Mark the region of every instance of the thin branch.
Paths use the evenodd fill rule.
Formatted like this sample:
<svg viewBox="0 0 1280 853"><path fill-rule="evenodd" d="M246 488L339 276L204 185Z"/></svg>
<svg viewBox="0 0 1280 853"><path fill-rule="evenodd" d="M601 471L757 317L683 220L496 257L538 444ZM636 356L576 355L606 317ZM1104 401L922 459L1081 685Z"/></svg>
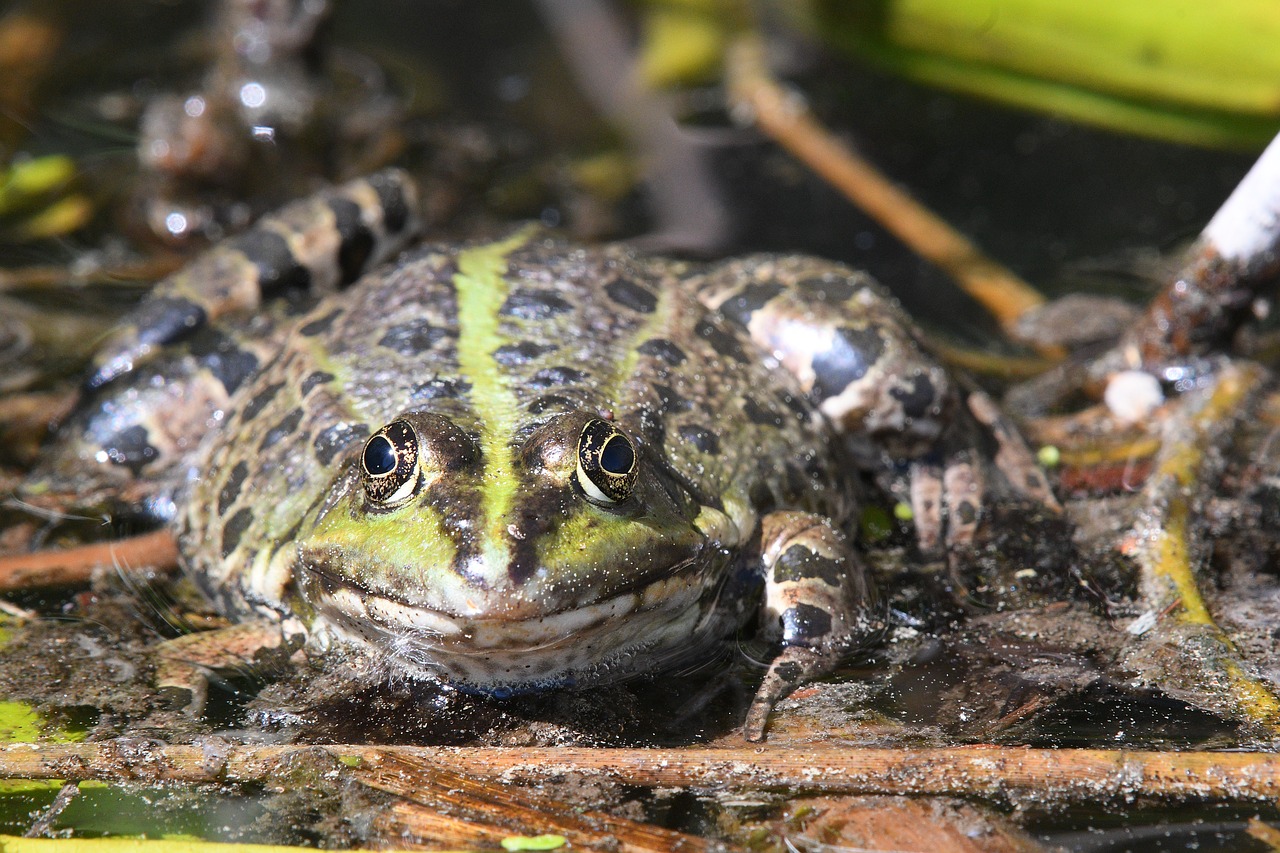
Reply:
<svg viewBox="0 0 1280 853"><path fill-rule="evenodd" d="M705 159L689 135L681 130L663 101L644 86L636 69L636 58L628 43L625 25L615 5L594 0L540 0L536 4L547 27L561 47L561 55L572 70L582 93L623 135L640 160L659 232L650 239L657 244L705 252L723 245L729 230L725 209Z"/></svg>
<svg viewBox="0 0 1280 853"><path fill-rule="evenodd" d="M399 797L374 823L382 838L415 839L461 847L493 847L509 836L554 834L564 837L571 849L603 849L634 853L664 853L675 850L699 853L703 851L736 849L707 839L574 806L497 779L479 779L412 756L382 752L368 769L356 772L362 782Z"/></svg>
<svg viewBox="0 0 1280 853"><path fill-rule="evenodd" d="M1150 633L1149 641L1174 647L1191 676L1170 673L1173 688L1181 681L1185 689L1199 695L1208 695L1226 711L1275 733L1280 731L1280 704L1271 685L1250 675L1235 645L1215 621L1200 590L1197 577L1203 557L1197 520L1200 515L1198 501L1218 478L1223 462L1221 452L1264 380L1264 371L1255 365L1245 363L1224 367L1213 387L1184 399L1177 413L1167 421L1162 446L1143 491L1145 509L1134 530L1140 587L1148 617L1138 625L1152 625L1154 614L1169 613L1174 615ZM1131 632L1142 635L1146 630L1131 627ZM1195 684L1185 684L1188 677L1194 678Z"/></svg>
<svg viewBox="0 0 1280 853"><path fill-rule="evenodd" d="M1164 802L1188 800L1272 802L1280 796L1280 755L1266 753L1161 752L984 747L904 749L857 748L840 745L799 748L763 745L738 748L618 749L575 747L509 748L460 748L339 745L322 747L209 743L194 745L167 745L138 738L80 744L13 744L0 746L0 778L98 780L111 782L262 783L282 774L284 765L303 751L320 749L370 771L391 758L428 763L471 776L533 785L577 773L603 776L616 782L647 787L691 787L715 790L771 789L833 793L963 796L1006 799L1031 796L1042 802L1129 802L1134 798L1156 798Z"/></svg>
<svg viewBox="0 0 1280 853"><path fill-rule="evenodd" d="M1007 333L1013 334L1016 321L1026 311L1045 302L1042 295L1010 270L985 255L976 245L899 188L820 125L798 98L791 96L769 75L762 42L755 36L743 36L732 49L726 73L732 101L749 113L764 132L840 191L912 249L951 276L969 294L993 314ZM1040 348L1043 355L1059 359L1063 352L1058 346Z"/></svg>
<svg viewBox="0 0 1280 853"><path fill-rule="evenodd" d="M129 538L63 549L53 549L24 554L13 554L0 557L0 593L44 587L87 583L96 571L106 567L128 570L149 569L167 571L177 567L177 548L171 532L164 530Z"/></svg>

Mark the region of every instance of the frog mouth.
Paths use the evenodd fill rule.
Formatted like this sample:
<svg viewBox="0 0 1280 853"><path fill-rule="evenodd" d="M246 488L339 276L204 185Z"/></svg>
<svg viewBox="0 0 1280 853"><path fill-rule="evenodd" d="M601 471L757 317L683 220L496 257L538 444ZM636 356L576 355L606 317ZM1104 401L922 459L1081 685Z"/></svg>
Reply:
<svg viewBox="0 0 1280 853"><path fill-rule="evenodd" d="M581 605L519 618L507 616L459 616L402 601L339 577L316 565L308 566L305 595L328 630L385 658L391 666L411 676L441 677L465 685L484 687L564 684L603 680L597 673L609 671L609 681L623 676L620 658L635 659L635 669L641 668L642 652L660 646L686 645L698 633L706 600L703 584L687 577L688 561L603 599Z"/></svg>

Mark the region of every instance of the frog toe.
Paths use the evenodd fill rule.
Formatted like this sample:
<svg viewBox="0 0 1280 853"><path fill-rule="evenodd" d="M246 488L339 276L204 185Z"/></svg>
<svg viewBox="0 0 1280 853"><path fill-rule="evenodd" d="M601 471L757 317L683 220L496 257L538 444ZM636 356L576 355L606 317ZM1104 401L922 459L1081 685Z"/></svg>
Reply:
<svg viewBox="0 0 1280 853"><path fill-rule="evenodd" d="M915 523L918 549L927 558L954 556L973 547L985 509L998 499L1011 497L1037 503L1055 514L1063 511L1044 475L1014 426L987 395L975 389L963 395L964 410L928 455L916 458L909 463L906 494L890 480L889 491L908 498Z"/></svg>
<svg viewBox="0 0 1280 853"><path fill-rule="evenodd" d="M985 393L974 390L966 396L967 409L997 442L994 463L1014 490L1025 497L1039 503L1051 511L1061 514L1062 506L1053 493L1047 479L1015 427L1008 418Z"/></svg>
<svg viewBox="0 0 1280 853"><path fill-rule="evenodd" d="M743 725L743 737L750 742L759 742L763 740L768 719L775 705L790 694L801 685L830 671L837 661L835 657L804 646L786 646L771 664L752 702Z"/></svg>

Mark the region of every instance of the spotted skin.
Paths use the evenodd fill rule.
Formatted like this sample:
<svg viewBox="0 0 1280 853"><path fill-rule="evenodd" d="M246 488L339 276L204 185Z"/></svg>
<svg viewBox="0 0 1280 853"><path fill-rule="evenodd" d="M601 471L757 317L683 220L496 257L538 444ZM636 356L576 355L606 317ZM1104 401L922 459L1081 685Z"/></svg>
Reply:
<svg viewBox="0 0 1280 853"><path fill-rule="evenodd" d="M151 294L99 349L84 385L92 391L136 370L165 346L187 338L211 322L245 317L256 311L265 299L303 293L321 297L353 281L360 273L396 252L417 232L416 191L408 176L397 170L388 170L303 200L262 219L250 231L213 248L179 272L156 285Z"/></svg>
<svg viewBox="0 0 1280 853"><path fill-rule="evenodd" d="M171 521L176 493L184 475L182 466L200 439L229 407L231 395L279 351L285 333L293 324L291 310L348 282L366 266L383 260L403 246L416 230L416 191L405 174L393 169L318 195L263 219L249 231L212 249L172 277L162 281L105 342L96 357L79 404L25 485L30 495L74 493L83 505L100 505L113 513L158 522ZM316 335L332 318L323 314L301 329ZM242 416L250 419L271 401L255 398ZM281 423L272 440L297 425Z"/></svg>
<svg viewBox="0 0 1280 853"><path fill-rule="evenodd" d="M362 648L393 677L438 678L497 695L607 682L696 660L759 612L764 633L780 646L747 717L746 737L762 738L771 707L799 684L830 671L848 651L876 639L882 618L850 540L865 469L937 450L963 397L916 342L904 317L864 275L815 259L769 256L705 265L648 257L622 247L578 248L526 227L490 243L424 245L341 291L359 261L380 256L383 236L411 227L413 194L380 177L331 193L286 212L196 264L252 273L201 288L192 269L176 275L156 295L156 332L133 325L109 342L88 384L107 396L161 366L210 329L235 341L242 330L265 331L263 350L216 348L220 359L199 369L229 377L198 445L169 452L171 470L198 471L173 499L175 527L184 568L221 610L245 625L275 625L276 637L306 637L313 652L339 642ZM972 420L1004 433L1004 421L971 402ZM954 509L964 524L977 523L980 493ZM242 314L270 295L282 306L246 319ZM192 672L174 664L161 679L178 687ZM147 452L138 443L130 459L145 474ZM310 288L312 307L299 312L298 288ZM948 468L955 490L974 483Z"/></svg>
<svg viewBox="0 0 1280 853"><path fill-rule="evenodd" d="M886 489L912 505L921 553L951 558L973 545L989 484L982 461L972 458L972 448L989 435L999 444L994 460L1007 491L1056 511L1062 510L1017 432L982 391L958 386L922 345L908 318L868 275L812 258L762 255L734 261L712 269L692 282L704 303L743 326L757 346L774 357L799 380L806 398L853 448L864 467L879 476ZM754 407L747 417L760 420L771 415ZM905 481L893 473L905 465L912 473Z"/></svg>

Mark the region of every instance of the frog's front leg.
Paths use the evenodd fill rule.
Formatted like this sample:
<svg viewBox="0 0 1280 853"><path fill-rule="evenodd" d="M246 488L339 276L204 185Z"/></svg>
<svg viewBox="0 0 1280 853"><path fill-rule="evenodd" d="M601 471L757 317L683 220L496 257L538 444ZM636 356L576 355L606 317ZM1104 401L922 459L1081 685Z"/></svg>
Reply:
<svg viewBox="0 0 1280 853"><path fill-rule="evenodd" d="M762 741L768 717L774 705L802 684L832 671L848 651L872 640L884 627L865 571L845 537L824 517L797 511L777 511L762 519L760 555L766 590L762 613L762 633L770 640L781 642L781 650L771 663L748 712L743 731L748 741Z"/></svg>

